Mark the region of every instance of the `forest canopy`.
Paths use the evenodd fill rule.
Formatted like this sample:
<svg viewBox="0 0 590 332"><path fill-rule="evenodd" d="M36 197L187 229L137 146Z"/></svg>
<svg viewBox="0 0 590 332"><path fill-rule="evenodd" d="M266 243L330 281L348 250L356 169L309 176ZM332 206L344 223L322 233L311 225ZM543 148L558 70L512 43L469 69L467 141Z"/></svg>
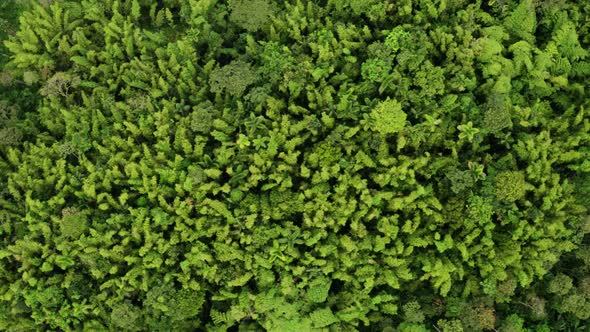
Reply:
<svg viewBox="0 0 590 332"><path fill-rule="evenodd" d="M9 0L0 2L0 204L0 331L332 331L469 332L584 331L590 328L590 18L590 2L559 0L157 0Z"/></svg>

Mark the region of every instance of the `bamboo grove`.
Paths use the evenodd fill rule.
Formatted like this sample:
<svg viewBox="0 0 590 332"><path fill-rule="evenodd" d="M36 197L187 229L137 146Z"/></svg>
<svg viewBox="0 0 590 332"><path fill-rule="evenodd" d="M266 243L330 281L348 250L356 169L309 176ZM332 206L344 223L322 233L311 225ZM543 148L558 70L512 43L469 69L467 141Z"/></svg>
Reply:
<svg viewBox="0 0 590 332"><path fill-rule="evenodd" d="M110 0L52 1L3 1L0 91L0 330L13 331L444 331L584 331L590 328L590 249L586 235L590 232L590 61L590 2L562 0L284 0Z"/></svg>

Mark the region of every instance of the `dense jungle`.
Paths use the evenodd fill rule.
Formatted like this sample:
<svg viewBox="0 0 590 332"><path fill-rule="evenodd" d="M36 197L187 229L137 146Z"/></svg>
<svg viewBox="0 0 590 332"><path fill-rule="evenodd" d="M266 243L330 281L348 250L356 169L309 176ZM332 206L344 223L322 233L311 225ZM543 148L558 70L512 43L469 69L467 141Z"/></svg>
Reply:
<svg viewBox="0 0 590 332"><path fill-rule="evenodd" d="M1 0L0 5L0 331L244 331L523 332L590 331L590 0Z"/></svg>

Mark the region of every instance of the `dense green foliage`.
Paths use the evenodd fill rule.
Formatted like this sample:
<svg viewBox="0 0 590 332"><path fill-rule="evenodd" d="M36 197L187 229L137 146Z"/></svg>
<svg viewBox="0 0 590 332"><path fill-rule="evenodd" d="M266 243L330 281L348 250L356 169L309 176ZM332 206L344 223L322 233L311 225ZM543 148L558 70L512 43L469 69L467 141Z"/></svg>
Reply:
<svg viewBox="0 0 590 332"><path fill-rule="evenodd" d="M249 331L514 331L588 330L590 314L590 200L590 2L558 0L322 0L314 1L228 0L63 0L25 6L2 1L3 38L0 104L0 330Z"/></svg>

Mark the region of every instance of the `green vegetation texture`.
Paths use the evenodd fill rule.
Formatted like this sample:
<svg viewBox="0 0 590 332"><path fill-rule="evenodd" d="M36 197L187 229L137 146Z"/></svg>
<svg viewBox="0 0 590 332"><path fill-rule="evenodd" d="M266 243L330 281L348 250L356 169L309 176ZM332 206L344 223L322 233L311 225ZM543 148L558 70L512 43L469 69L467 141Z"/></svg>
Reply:
<svg viewBox="0 0 590 332"><path fill-rule="evenodd" d="M590 331L590 98L590 1L557 0L227 0L64 0L24 1L0 1L0 207L0 331L321 331L478 332Z"/></svg>

